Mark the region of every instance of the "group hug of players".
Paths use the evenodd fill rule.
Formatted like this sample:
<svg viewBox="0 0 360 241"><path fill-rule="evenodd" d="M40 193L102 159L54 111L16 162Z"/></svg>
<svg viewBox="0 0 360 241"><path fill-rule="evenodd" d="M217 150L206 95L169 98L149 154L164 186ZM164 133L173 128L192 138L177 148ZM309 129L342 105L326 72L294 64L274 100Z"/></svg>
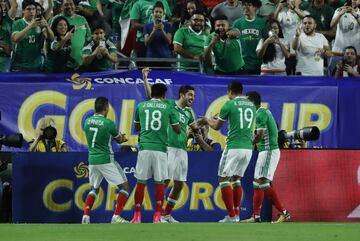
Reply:
<svg viewBox="0 0 360 241"><path fill-rule="evenodd" d="M191 128L196 140L204 150L208 150L207 143L203 140L199 130L199 126L208 125L215 130L219 130L226 121L229 125L229 131L218 169L218 178L223 200L227 210L227 214L220 222L229 223L242 222L246 223L261 222L260 213L263 200L265 195L279 211L279 219L272 223L281 223L290 219L290 214L282 205L271 183L280 158L280 153L277 140L278 134L276 123L270 111L261 106L261 97L259 93L252 91L243 96L243 85L238 81L229 82L227 92L229 99L222 107L218 115L210 117L205 117L195 120L191 108L195 95L195 89L188 85L181 86L179 90L179 100L165 99L167 88L164 84L154 84L150 86L148 80L149 68L143 68L143 75L145 91L149 100L142 102L137 105L134 124L136 131L140 131L139 146L135 176L137 180L135 196L134 216L130 223L141 223L141 213L145 187L147 180L153 177L155 184L155 209L153 217L153 223L178 223L173 217L172 212L187 177L188 159L186 148L187 138L187 127ZM106 117L109 110L109 103L106 97L98 97L95 101L95 114L85 120L84 128L87 140L89 152L89 180L91 189L86 198L82 224L90 223L90 212L99 190L100 184L104 177L110 185L116 186L120 189L111 223L126 223L129 222L120 216L130 192L130 187L125 174L119 164L115 161L111 145L111 141L122 143L127 141L125 134L118 133L114 122ZM248 219L240 220L239 216L242 194L241 179L250 161L255 143L259 152L254 175L254 182L253 215ZM167 205L163 210L164 195L170 180L174 180L174 185L167 198ZM256 134L252 133L256 124Z"/></svg>

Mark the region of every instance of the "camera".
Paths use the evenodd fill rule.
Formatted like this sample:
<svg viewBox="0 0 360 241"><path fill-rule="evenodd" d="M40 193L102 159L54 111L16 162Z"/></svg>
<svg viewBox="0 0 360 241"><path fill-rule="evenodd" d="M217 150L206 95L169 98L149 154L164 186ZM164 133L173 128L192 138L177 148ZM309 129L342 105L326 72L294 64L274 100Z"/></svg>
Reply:
<svg viewBox="0 0 360 241"><path fill-rule="evenodd" d="M20 148L22 147L23 140L23 137L21 133L16 133L18 134L14 134L4 135L0 134L0 151L3 144L4 145L9 147L13 147ZM0 113L0 122L1 120L1 111Z"/></svg>
<svg viewBox="0 0 360 241"><path fill-rule="evenodd" d="M48 140L53 140L55 139L57 135L57 131L56 128L53 127L53 126L50 126L46 127L43 131L43 137Z"/></svg>
<svg viewBox="0 0 360 241"><path fill-rule="evenodd" d="M274 36L274 32L273 31L269 31L268 34L269 37L273 37Z"/></svg>
<svg viewBox="0 0 360 241"><path fill-rule="evenodd" d="M284 146L285 141L289 139L298 140L311 141L316 140L318 139L320 135L320 131L318 127L314 126L308 126L310 127L305 127L299 130L295 130L290 132L286 132L285 130L280 130L278 134L278 142L280 147Z"/></svg>

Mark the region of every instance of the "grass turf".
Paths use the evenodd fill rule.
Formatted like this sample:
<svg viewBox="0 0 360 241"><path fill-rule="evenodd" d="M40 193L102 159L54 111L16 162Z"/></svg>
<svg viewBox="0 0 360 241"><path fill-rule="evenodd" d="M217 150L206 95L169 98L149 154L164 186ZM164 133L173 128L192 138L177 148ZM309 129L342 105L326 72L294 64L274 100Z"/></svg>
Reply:
<svg viewBox="0 0 360 241"><path fill-rule="evenodd" d="M230 241L234 240L253 241L257 240L262 241L330 241L334 240L339 241L360 241L360 223L294 223L272 224L268 223L256 224L229 224L207 223L182 223L180 224L121 224L117 225L103 224L92 224L88 225L72 224L0 224L0 241L116 241L158 241L162 240L171 241Z"/></svg>

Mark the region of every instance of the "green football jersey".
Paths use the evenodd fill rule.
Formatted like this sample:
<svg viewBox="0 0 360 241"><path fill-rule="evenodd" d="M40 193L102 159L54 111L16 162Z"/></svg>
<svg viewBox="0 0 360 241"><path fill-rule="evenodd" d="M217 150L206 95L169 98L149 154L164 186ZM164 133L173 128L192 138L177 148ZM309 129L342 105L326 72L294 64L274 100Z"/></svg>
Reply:
<svg viewBox="0 0 360 241"><path fill-rule="evenodd" d="M185 27L183 28L179 28L176 32L173 41L174 44L179 44L183 48L190 53L194 55L199 55L203 54L205 41L208 35L206 32L202 31L198 33L194 32L191 27ZM188 70L192 70L200 66L196 63L191 63L183 61L184 62L180 62L178 67L182 70L186 70L190 67L191 69ZM178 58L183 59L184 59L182 56L178 55Z"/></svg>
<svg viewBox="0 0 360 241"><path fill-rule="evenodd" d="M89 153L88 160L89 164L93 165L104 164L114 162L114 156L111 144L113 138L119 135L118 131L117 131L115 123L111 120L101 115L95 115L86 119L85 122L84 129L88 145Z"/></svg>
<svg viewBox="0 0 360 241"><path fill-rule="evenodd" d="M215 64L214 69L226 73L234 72L240 70L244 66L244 62L242 53L242 49L240 39L236 38L228 38L224 40L220 39L212 48L212 52L214 53L215 59ZM210 43L215 34L213 33L208 36L205 42L205 47L207 47Z"/></svg>
<svg viewBox="0 0 360 241"><path fill-rule="evenodd" d="M261 59L257 56L256 49L258 43L264 34L265 28L265 23L264 19L260 17L256 17L254 20L250 21L243 17L233 22L233 28L239 29L241 34L240 36L241 44L242 48L243 58L245 62L244 69L247 70L255 70L260 69L261 63Z"/></svg>
<svg viewBox="0 0 360 241"><path fill-rule="evenodd" d="M135 117L135 123L140 123L141 128L140 135L140 139L139 144L140 150L152 150L166 152L168 144L168 130L169 124L174 125L179 124L179 118L176 114L172 106L165 102L158 99L152 99L147 101L142 102L137 105Z"/></svg>
<svg viewBox="0 0 360 241"><path fill-rule="evenodd" d="M270 111L262 107L261 107L257 110L256 115L256 129L264 129L264 136L262 140L257 144L259 152L260 151L278 149L278 130L275 119Z"/></svg>
<svg viewBox="0 0 360 241"><path fill-rule="evenodd" d="M100 55L101 56L96 56L92 63L89 65L85 66L85 67L88 72L101 71L105 71L111 69L111 63L109 59ZM83 55L88 56L94 51L97 46L96 45L94 41L91 41L90 43L83 48L82 53ZM107 48L110 55L117 52L117 48L116 47L110 40L106 40L106 48Z"/></svg>
<svg viewBox="0 0 360 241"><path fill-rule="evenodd" d="M164 101L169 104L173 108L175 112L178 116L179 122L181 129L181 133L179 134L175 133L173 129L169 127L168 135L169 141L168 146L171 147L180 148L184 150L188 149L187 148L187 126L192 124L195 123L194 117L190 107L186 107L183 109L177 105L176 101L171 99L168 99Z"/></svg>
<svg viewBox="0 0 360 241"><path fill-rule="evenodd" d="M219 119L223 121L228 121L228 134L226 142L226 149L252 149L253 147L252 143L254 126L255 120L256 109L253 103L247 99L243 97L237 97L233 99L226 102L220 111Z"/></svg>
<svg viewBox="0 0 360 241"><path fill-rule="evenodd" d="M14 45L13 51L12 64L14 67L37 68L41 67L41 51L43 47L44 43L44 37L42 33L40 28L33 28L28 31L23 39ZM12 34L19 32L25 28L30 24L24 19L19 19L13 23L12 30Z"/></svg>

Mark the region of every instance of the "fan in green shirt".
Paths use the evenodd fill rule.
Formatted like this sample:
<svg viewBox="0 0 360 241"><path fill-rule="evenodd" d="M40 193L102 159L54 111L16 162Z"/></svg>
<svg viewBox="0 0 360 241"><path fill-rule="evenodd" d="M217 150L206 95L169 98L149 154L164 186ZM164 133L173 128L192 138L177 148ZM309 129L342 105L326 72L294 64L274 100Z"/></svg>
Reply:
<svg viewBox="0 0 360 241"><path fill-rule="evenodd" d="M205 42L205 47L204 56L206 61L211 65L211 52L215 59L214 67L215 73L229 75L240 74L241 70L244 65L244 60L243 60L241 43L239 37L240 33L237 29L229 30L229 23L226 16L220 16L215 19L215 29L214 33L210 34L207 38Z"/></svg>
<svg viewBox="0 0 360 241"><path fill-rule="evenodd" d="M198 60L202 59L202 57L204 50L204 44L208 34L202 30L204 30L205 18L203 12L195 12L191 17L191 22L190 26L178 29L175 34L173 41L174 47L174 51L178 54L178 58L180 58L180 62L179 61L178 67L180 70L195 71L199 69L199 64L186 61L181 61L185 59Z"/></svg>
<svg viewBox="0 0 360 241"><path fill-rule="evenodd" d="M62 12L58 15L53 17L50 21L51 24L57 16L62 16L66 18L70 25L75 25L75 30L74 35L71 39L71 57L76 61L69 61L66 66L71 69L78 69L82 64L83 59L82 58L82 50L86 42L91 40L91 33L89 25L86 19L82 16L75 14L75 5L73 0L63 0L62 8Z"/></svg>
<svg viewBox="0 0 360 241"><path fill-rule="evenodd" d="M117 53L117 49L115 45L109 40L105 39L105 28L103 24L98 24L94 29L92 36L93 40L83 48L82 52L83 54L83 63L85 70L89 72L98 71L105 71L111 69L111 63L116 63L118 60Z"/></svg>
<svg viewBox="0 0 360 241"><path fill-rule="evenodd" d="M244 16L234 22L232 27L237 28L240 32L240 37L242 49L243 57L245 63L244 67L245 74L260 74L261 59L257 56L256 49L258 43L264 34L265 28L265 21L263 18L256 16L256 12L261 6L261 0L243 0L242 2L244 9Z"/></svg>
<svg viewBox="0 0 360 241"><path fill-rule="evenodd" d="M11 39L14 45L13 51L11 71L18 72L40 72L41 68L42 68L41 51L44 45L44 39L53 39L54 37L53 33L46 21L43 17L39 18L35 18L36 10L36 4L34 0L24 0L22 4L23 18L18 20L13 23Z"/></svg>

